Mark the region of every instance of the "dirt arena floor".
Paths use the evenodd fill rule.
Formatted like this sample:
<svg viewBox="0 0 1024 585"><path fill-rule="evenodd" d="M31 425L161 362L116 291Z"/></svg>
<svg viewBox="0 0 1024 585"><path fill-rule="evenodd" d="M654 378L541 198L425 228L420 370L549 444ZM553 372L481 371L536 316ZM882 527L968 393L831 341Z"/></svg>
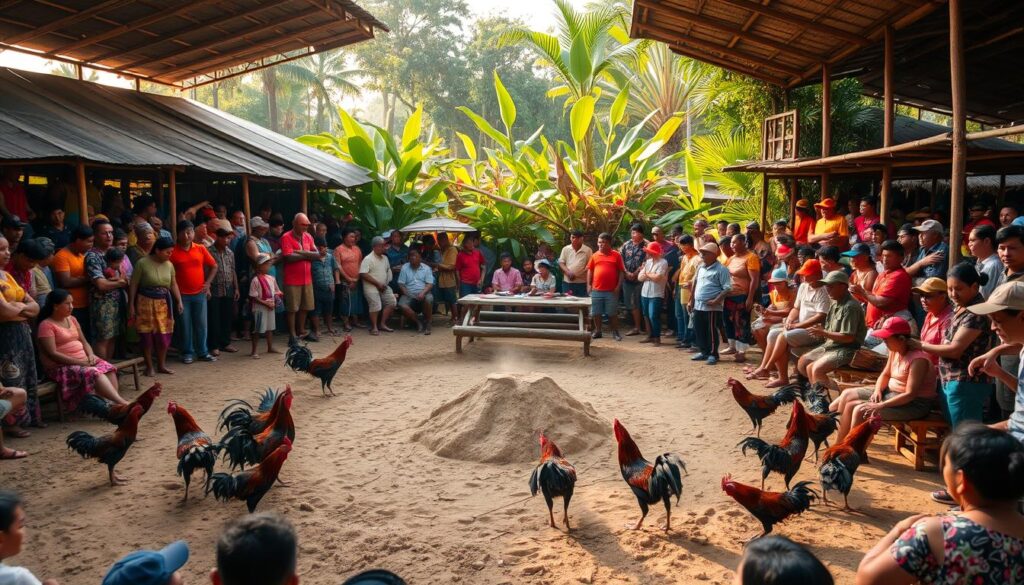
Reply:
<svg viewBox="0 0 1024 585"><path fill-rule="evenodd" d="M725 361L714 367L691 363L686 352L606 339L596 342L588 359L577 344L493 339L471 343L463 355L456 355L450 330L438 326L430 337L402 331L373 338L361 329L335 382L338 398L322 398L318 381L286 370L279 355L253 360L240 351L213 364L173 365L177 375L160 377L165 392L140 424L139 438L117 470L132 480L127 486L110 488L104 466L69 453L63 440L70 431L109 432L107 423L82 418L35 431L31 438L6 442L32 454L27 460L0 463L0 486L20 490L28 500L28 538L24 552L10 561L68 584L95 585L115 559L136 548L156 548L178 538L188 540L193 555L184 570L188 584L206 583L214 560L214 543L223 523L245 513L244 502L219 503L194 488L190 501L182 506L183 482L175 475L175 431L165 405L170 398L189 409L206 432L214 434L218 414L228 398L251 398L261 389L292 384L297 435L294 448L281 473L288 487L274 487L257 510L284 514L299 532L301 581L311 585L336 585L358 571L376 567L389 568L415 583L731 583L742 549L741 541L759 531L760 524L720 490L720 480L728 472L741 482L756 484L761 474L755 455L742 456L736 444L750 430L750 422L726 389L725 380L740 373L738 365ZM680 453L689 468L670 534L663 533L664 510L655 505L642 532L624 528L640 515L635 499L619 475L613 439L584 453L565 452L578 469L578 484L570 509L574 532L549 528L543 497L528 498L531 464L483 464L438 457L410 437L434 409L498 372L547 374L563 389L609 422L619 417L648 459L668 450ZM839 583L851 583L861 555L896 521L914 513L943 510L927 498L941 478L935 473L917 472L892 449L892 437L883 429L871 449L872 464L858 470L850 504L871 514L855 515L820 506L778 527L776 531L808 545L830 568ZM765 421L763 439L780 440L789 410L785 408ZM814 465L806 461L795 480L818 480ZM333 350L334 339L310 345L318 357ZM782 478L772 475L767 488L782 490ZM126 397L135 397L129 377L122 378ZM765 393L762 383L750 383L750 390Z"/></svg>

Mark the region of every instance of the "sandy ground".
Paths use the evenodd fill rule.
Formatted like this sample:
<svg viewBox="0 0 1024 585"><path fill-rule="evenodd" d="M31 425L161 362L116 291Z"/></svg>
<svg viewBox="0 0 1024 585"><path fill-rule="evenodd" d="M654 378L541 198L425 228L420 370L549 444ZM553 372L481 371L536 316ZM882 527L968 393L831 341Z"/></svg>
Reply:
<svg viewBox="0 0 1024 585"><path fill-rule="evenodd" d="M750 422L725 388L725 379L740 372L736 364L692 365L683 351L608 340L597 341L588 359L577 344L492 339L471 344L465 354L456 356L450 330L439 326L430 338L403 331L374 339L361 330L334 385L340 397L322 399L318 381L289 372L274 355L255 362L239 352L214 364L174 365L177 375L161 377L165 393L141 423L138 442L117 469L133 481L125 487L109 488L104 467L68 453L63 441L69 431L108 432L107 423L82 419L36 431L32 438L7 443L31 452L30 459L0 464L0 485L21 491L28 498L29 536L24 552L12 560L43 577L57 577L70 584L96 584L113 561L135 548L155 548L180 537L189 541L193 555L185 570L188 583L204 583L214 562L214 543L223 523L246 512L243 501L224 504L194 492L187 506L180 503L184 485L175 474L175 431L165 403L172 398L187 408L210 434L226 398L250 398L263 387L291 384L296 394L293 410L297 428L296 446L281 473L289 487L274 487L258 508L290 517L299 531L301 580L309 585L336 585L352 573L379 566L396 571L412 583L730 583L742 550L740 540L758 531L759 524L719 489L725 472L746 483L756 483L761 474L755 455L743 457L735 445L749 430ZM542 497L528 498L529 465L479 464L440 458L410 439L414 428L436 407L482 381L489 372L545 372L573 396L592 405L601 416L621 419L648 458L669 450L679 452L690 468L671 534L662 533L663 508L654 507L643 532L625 530L640 514L634 497L619 476L612 437L604 449L565 454L577 467L579 478L570 513L575 528L571 535L549 527ZM892 450L892 438L883 429L872 448L873 464L859 470L850 502L873 516L854 515L818 506L776 530L807 545L829 565L839 583L851 583L859 558L895 522L915 512L942 510L926 496L939 482L938 474L916 472ZM763 438L781 438L788 409L766 420ZM806 462L796 479L818 479L814 467ZM311 345L318 356L333 349L330 341ZM782 478L771 476L768 489L782 489Z"/></svg>

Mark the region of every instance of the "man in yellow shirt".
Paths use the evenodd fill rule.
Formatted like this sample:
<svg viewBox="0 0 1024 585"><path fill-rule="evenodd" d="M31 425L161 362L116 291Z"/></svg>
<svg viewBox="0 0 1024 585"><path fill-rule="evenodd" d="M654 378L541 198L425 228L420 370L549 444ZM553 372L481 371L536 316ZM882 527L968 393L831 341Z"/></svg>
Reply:
<svg viewBox="0 0 1024 585"><path fill-rule="evenodd" d="M682 349L687 349L692 346L694 339L694 331L689 327L690 315L687 308L692 292L693 281L702 262L701 256L694 246L695 239L691 236L683 234L677 238L676 243L681 253L680 267L677 271L677 279L675 312L677 324L676 331L677 342L676 347Z"/></svg>
<svg viewBox="0 0 1024 585"><path fill-rule="evenodd" d="M816 222L808 239L809 243L823 245L835 245L843 252L849 247L849 229L845 217L836 212L836 201L832 198L826 198L813 206L822 215Z"/></svg>

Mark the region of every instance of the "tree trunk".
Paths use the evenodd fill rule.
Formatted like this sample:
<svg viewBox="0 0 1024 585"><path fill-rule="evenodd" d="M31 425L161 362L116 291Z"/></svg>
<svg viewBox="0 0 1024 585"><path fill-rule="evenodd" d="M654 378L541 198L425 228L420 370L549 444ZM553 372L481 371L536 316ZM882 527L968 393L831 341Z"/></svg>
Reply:
<svg viewBox="0 0 1024 585"><path fill-rule="evenodd" d="M385 106L386 110L385 117L385 128L389 134L393 134L395 108L397 99L395 95L391 93L385 93Z"/></svg>
<svg viewBox="0 0 1024 585"><path fill-rule="evenodd" d="M317 91L316 98L316 132L320 133L328 131L330 129L325 128L325 110L326 106L324 103L323 97Z"/></svg>
<svg viewBox="0 0 1024 585"><path fill-rule="evenodd" d="M277 91L276 75L272 67L263 70L262 79L263 77L264 91L267 97L268 119L269 129L275 132L279 132L279 127L276 89Z"/></svg>
<svg viewBox="0 0 1024 585"><path fill-rule="evenodd" d="M220 82L215 82L217 83L212 84L213 94L213 106L215 109L219 109L219 92Z"/></svg>

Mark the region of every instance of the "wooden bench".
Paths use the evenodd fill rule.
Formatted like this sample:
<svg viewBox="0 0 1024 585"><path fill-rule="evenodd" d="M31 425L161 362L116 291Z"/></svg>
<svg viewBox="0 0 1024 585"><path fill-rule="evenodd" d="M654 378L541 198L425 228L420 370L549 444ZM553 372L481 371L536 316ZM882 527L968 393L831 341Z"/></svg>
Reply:
<svg viewBox="0 0 1024 585"><path fill-rule="evenodd" d="M938 455L943 439L950 429L949 425L939 413L934 412L924 419L908 421L891 421L887 423L892 429L894 433L894 449L913 463L915 470L921 471L931 467L928 463L933 463L936 470L940 467Z"/></svg>
<svg viewBox="0 0 1024 585"><path fill-rule="evenodd" d="M591 335L588 331L570 330L537 329L506 325L499 327L477 326L456 326L451 329L456 337L456 353L462 353L462 337L479 338L491 337L506 338L522 338L573 341L584 343L584 355L589 356L590 352Z"/></svg>
<svg viewBox="0 0 1024 585"><path fill-rule="evenodd" d="M37 396L40 400L53 396L57 405L58 418L61 423L65 422L65 407L56 383L52 381L44 381L37 384L36 389ZM140 378L138 370L138 366L144 362L142 357L138 357L111 363L116 367L119 376L126 375L129 368L131 369L135 390L139 391L141 388Z"/></svg>

